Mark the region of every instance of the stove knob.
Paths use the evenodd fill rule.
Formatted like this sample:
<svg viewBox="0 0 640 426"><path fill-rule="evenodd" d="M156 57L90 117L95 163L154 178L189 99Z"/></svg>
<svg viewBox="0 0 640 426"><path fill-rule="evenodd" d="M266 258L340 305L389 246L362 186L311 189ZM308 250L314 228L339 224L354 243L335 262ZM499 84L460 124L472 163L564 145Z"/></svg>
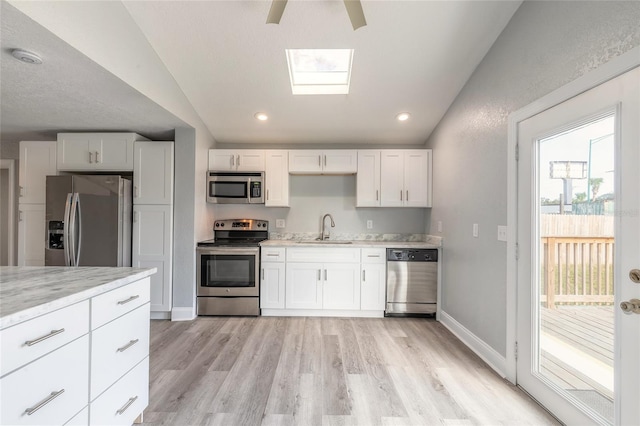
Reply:
<svg viewBox="0 0 640 426"><path fill-rule="evenodd" d="M222 223L220 225L221 227L225 227L223 226L226 224Z"/></svg>
<svg viewBox="0 0 640 426"><path fill-rule="evenodd" d="M219 223L215 223L215 227L219 227L221 225Z"/></svg>

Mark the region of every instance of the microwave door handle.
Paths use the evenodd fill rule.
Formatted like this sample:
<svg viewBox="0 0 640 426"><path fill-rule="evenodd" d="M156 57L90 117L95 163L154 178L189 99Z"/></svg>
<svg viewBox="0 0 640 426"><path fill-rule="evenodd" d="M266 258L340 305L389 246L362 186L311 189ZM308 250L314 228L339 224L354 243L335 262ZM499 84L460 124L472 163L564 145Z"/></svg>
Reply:
<svg viewBox="0 0 640 426"><path fill-rule="evenodd" d="M248 178L247 181L247 203L251 203L251 178Z"/></svg>

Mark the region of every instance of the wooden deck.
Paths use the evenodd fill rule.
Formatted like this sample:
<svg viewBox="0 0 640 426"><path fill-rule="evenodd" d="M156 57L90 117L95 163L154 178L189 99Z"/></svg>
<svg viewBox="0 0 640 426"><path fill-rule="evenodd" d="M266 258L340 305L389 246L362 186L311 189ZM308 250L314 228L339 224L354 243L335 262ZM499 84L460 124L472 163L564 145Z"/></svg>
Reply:
<svg viewBox="0 0 640 426"><path fill-rule="evenodd" d="M540 372L579 399L588 399L589 405L595 405L596 410L606 417L613 416L613 371L614 337L614 315L613 306L558 306L554 309L541 308L541 343Z"/></svg>

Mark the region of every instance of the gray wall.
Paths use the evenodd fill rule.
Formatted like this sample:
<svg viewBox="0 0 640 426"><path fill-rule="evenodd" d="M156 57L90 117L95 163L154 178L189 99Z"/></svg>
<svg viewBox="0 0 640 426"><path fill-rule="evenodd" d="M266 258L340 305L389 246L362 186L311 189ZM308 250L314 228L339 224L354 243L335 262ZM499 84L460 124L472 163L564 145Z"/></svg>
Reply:
<svg viewBox="0 0 640 426"><path fill-rule="evenodd" d="M640 44L640 2L549 2L525 1L474 73L425 145L434 150L434 197L430 229L435 230L438 221L442 221L444 242L443 287L443 310L502 355L506 355L506 244L496 240L497 226L507 224L507 120L509 114ZM479 238L472 238L472 223L479 223Z"/></svg>
<svg viewBox="0 0 640 426"><path fill-rule="evenodd" d="M331 213L335 221L336 227L331 229L331 233L425 233L425 220L429 214L429 209L415 208L356 208L356 175L344 176L304 176L290 175L290 208L277 208L260 206L226 205L218 205L214 207L216 219L235 218L252 218L269 220L271 232L320 232L321 217L326 213ZM285 219L287 226L283 229L275 229L276 219ZM373 229L366 230L366 220L373 220Z"/></svg>
<svg viewBox="0 0 640 426"><path fill-rule="evenodd" d="M8 256L9 248L8 239L10 230L9 229L8 219L9 209L8 207L9 203L8 199L9 195L9 169L0 169L0 266L8 266ZM11 232L13 232L12 228Z"/></svg>

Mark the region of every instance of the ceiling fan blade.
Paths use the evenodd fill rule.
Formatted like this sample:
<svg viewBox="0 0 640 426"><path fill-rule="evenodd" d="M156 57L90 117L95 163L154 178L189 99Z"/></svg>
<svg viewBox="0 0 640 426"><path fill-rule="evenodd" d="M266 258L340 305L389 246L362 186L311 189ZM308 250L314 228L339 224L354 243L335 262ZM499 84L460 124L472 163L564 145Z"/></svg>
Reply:
<svg viewBox="0 0 640 426"><path fill-rule="evenodd" d="M360 0L344 0L344 3L351 22L353 27L354 31L363 26L367 25L365 18Z"/></svg>
<svg viewBox="0 0 640 426"><path fill-rule="evenodd" d="M288 0L273 0L269 12L266 23L270 23L279 24Z"/></svg>

